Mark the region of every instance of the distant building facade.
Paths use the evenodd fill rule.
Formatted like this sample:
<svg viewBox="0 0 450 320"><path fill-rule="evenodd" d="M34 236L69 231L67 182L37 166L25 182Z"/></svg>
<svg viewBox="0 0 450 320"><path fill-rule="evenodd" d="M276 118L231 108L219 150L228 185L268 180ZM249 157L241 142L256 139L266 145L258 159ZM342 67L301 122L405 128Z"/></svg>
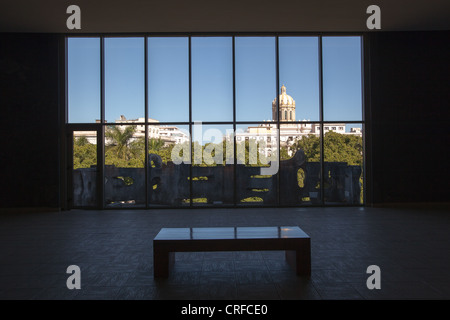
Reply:
<svg viewBox="0 0 450 320"><path fill-rule="evenodd" d="M311 134L318 136L320 135L320 124L311 122L307 120L296 121L296 104L294 99L287 93L286 86L282 85L280 95L272 101L272 120L265 121L258 125L250 126L244 131L238 131L234 133L237 143L243 142L247 140L253 140L261 144L260 151L267 156L271 155L273 151L278 150L278 137L277 120L281 120L279 131L279 142L281 147L288 147L298 140ZM148 119L148 137L151 139L160 139L165 142L165 145L180 144L190 141L189 133L173 125L158 125L159 121L155 119ZM122 114L119 119L115 121L115 124L124 129L126 125L136 125L136 131L132 139L145 138L145 131L144 118L132 119L127 119ZM347 132L345 123L325 123L323 127L324 134L330 131L346 135L351 135L362 136L361 128L351 128ZM74 137L86 137L90 143L96 144L96 137L95 132L89 131L76 131ZM232 134L228 134L223 138L230 141L234 138Z"/></svg>
<svg viewBox="0 0 450 320"><path fill-rule="evenodd" d="M318 136L320 135L320 124L316 123L310 123L309 120L299 120L302 122L296 122L296 106L295 101L291 96L287 94L286 88L283 84L278 99L276 97L272 102L272 121L265 121L261 124L254 126L249 126L245 132L236 132L236 143L252 139L264 145L259 151L269 157L273 151L278 148L277 122L278 118L281 121L279 131L279 141L281 147L292 145L295 141L311 134ZM341 134L362 136L361 128L350 128L350 131L346 131L346 123L328 123L323 125L324 134L331 131ZM280 106L277 108L278 100Z"/></svg>
<svg viewBox="0 0 450 320"><path fill-rule="evenodd" d="M159 121L154 119L149 118L147 123L155 123L148 125L148 135L149 139L161 139L167 145L184 143L189 141L189 134L175 126L167 125L158 125ZM128 125L136 125L136 130L130 142L141 138L145 138L145 131L144 118L132 119L127 119L122 114L119 119L115 121L115 125L116 125L123 130ZM85 137L90 143L95 144L97 143L96 132L88 131L76 131L74 134L74 138ZM106 137L106 145L109 141Z"/></svg>

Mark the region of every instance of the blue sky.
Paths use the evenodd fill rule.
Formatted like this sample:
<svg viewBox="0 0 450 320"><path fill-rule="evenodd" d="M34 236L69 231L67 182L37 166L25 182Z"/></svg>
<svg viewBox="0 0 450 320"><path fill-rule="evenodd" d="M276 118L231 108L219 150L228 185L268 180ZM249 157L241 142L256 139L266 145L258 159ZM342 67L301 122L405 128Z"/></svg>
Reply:
<svg viewBox="0 0 450 320"><path fill-rule="evenodd" d="M192 121L233 121L233 98L232 37L193 37L191 41L192 49ZM189 67L188 38L184 37L148 38L148 71L149 117L166 122L180 122L189 120ZM236 77L236 120L241 121L258 121L271 120L272 100L277 96L275 37L236 37L235 47ZM324 121L362 121L361 70L361 45L359 37L323 37L323 83ZM145 105L144 38L105 38L105 117L108 122L113 122L123 114L128 119L143 118ZM287 92L296 100L296 119L318 121L319 115L318 37L279 37L279 82L287 87ZM95 122L100 116L100 38L68 38L68 80L69 123Z"/></svg>

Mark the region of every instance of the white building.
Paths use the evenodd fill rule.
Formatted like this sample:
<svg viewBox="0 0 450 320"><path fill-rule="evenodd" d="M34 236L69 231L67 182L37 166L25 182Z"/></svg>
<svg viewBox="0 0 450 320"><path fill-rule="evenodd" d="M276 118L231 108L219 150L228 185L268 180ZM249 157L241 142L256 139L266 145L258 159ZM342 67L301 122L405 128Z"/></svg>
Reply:
<svg viewBox="0 0 450 320"><path fill-rule="evenodd" d="M311 122L305 119L300 122L296 122L296 110L295 101L286 91L286 87L283 85L278 99L279 103L279 112L277 112L277 97L272 102L272 120L265 121L261 124L247 127L245 131L237 131L235 134L237 144L238 143L251 139L261 143L260 151L269 157L273 150L278 150L278 131L276 121L279 118L281 122L279 130L279 141L281 146L289 146L297 140L301 139L305 136L312 134L317 136L320 135L320 124ZM173 144L181 144L185 142L189 142L189 133L175 126L165 125L158 125L159 121L154 119L148 118L148 138L159 139L164 141L166 145ZM123 130L128 125L132 124L136 125L136 131L132 139L145 138L145 129L144 118L132 119L127 119L122 114L119 119L114 122ZM351 128L347 132L345 123L325 123L323 127L324 134L331 131L341 134L362 136L361 128ZM75 137L85 136L89 142L95 144L96 140L95 132L85 131L76 131ZM232 141L232 135L228 134L223 138Z"/></svg>
<svg viewBox="0 0 450 320"><path fill-rule="evenodd" d="M265 121L261 125L249 126L245 132L236 132L236 142L238 143L247 140L252 139L260 143L263 142L266 146L259 150L266 155L270 155L277 147L278 137L276 120L279 118L283 123L280 123L279 141L281 146L289 146L297 140L301 139L305 136L312 134L316 135L320 135L320 124L316 123L309 123L309 120L302 120L302 122L295 122L296 112L295 100L291 96L286 93L286 88L283 84L279 98L279 112L277 112L277 97L272 101L272 114L273 120ZM331 131L341 134L362 136L361 128L351 128L346 132L346 123L327 123L323 125L324 134Z"/></svg>
<svg viewBox="0 0 450 320"><path fill-rule="evenodd" d="M159 121L154 119L149 118L147 123L155 123L148 125L148 135L149 139L160 139L165 142L166 145L183 143L189 141L189 134L175 126L165 125L158 125ZM141 138L145 138L145 129L144 118L132 119L127 119L122 114L119 119L114 122L122 131L129 125L136 125L136 130L131 141ZM97 143L96 132L90 131L74 131L74 138L82 137L86 137L89 143L95 144ZM108 139L106 139L106 143L109 143Z"/></svg>
<svg viewBox="0 0 450 320"><path fill-rule="evenodd" d="M154 119L149 118L148 121L150 123L155 123L155 125L149 124L148 127L148 135L149 139L160 139L164 141L166 145L171 144L177 144L187 142L189 141L189 134L175 126L165 125L158 125L159 121ZM132 120L127 120L122 114L120 119L115 121L117 123L136 124L136 132L134 136L136 138L145 137L145 131L144 118L140 118ZM125 126L118 126L124 129Z"/></svg>

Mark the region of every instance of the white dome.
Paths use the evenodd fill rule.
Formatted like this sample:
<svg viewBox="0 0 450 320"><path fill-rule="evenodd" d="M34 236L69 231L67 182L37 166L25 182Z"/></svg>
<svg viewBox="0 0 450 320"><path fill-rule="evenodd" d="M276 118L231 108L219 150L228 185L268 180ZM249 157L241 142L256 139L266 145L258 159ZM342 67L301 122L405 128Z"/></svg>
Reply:
<svg viewBox="0 0 450 320"><path fill-rule="evenodd" d="M283 85L281 88L281 93L278 97L273 100L272 105L272 116L273 120L279 119L282 121L295 121L295 100L291 96L286 93L286 87ZM279 109L277 108L278 102L277 104L277 99L279 99Z"/></svg>
<svg viewBox="0 0 450 320"><path fill-rule="evenodd" d="M281 93L279 96L280 106L295 106L295 101L291 96L286 93L286 87L283 85L281 88ZM276 103L276 99L274 99L273 102L274 105Z"/></svg>

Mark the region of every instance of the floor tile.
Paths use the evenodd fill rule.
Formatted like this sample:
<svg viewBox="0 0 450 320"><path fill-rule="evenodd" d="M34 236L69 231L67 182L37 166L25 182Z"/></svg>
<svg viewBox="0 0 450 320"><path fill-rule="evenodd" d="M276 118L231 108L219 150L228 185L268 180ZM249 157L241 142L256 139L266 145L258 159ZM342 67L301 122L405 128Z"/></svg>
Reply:
<svg viewBox="0 0 450 320"><path fill-rule="evenodd" d="M429 210L346 207L314 207L310 208L253 208L199 209L105 210L74 210L56 213L37 212L28 214L0 214L0 300L14 299L65 300L71 299L102 300L221 299L317 300L404 299L418 300L437 299L450 300L450 275L447 268L450 263L450 214ZM162 227L265 226L271 225L297 225L311 236L311 249L312 273L310 277L297 276L286 261L284 251L181 252L175 254L176 262L168 279L153 278L153 239ZM68 278L67 267L73 264L79 266L81 271L81 290L69 290L65 284ZM378 265L381 271L381 289L368 290L366 282L370 274L366 273L368 265Z"/></svg>

